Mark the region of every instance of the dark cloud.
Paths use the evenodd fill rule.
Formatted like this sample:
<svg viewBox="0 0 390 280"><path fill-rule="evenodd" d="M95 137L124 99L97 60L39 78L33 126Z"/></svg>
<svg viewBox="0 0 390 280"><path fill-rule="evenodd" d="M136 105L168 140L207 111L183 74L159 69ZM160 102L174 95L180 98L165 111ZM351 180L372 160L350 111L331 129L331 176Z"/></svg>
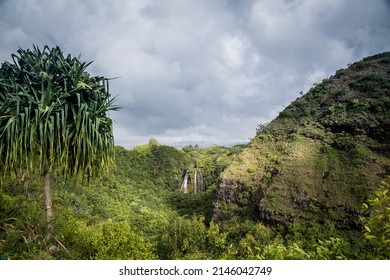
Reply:
<svg viewBox="0 0 390 280"><path fill-rule="evenodd" d="M267 122L304 91L342 67L365 56L390 49L389 1L379 0L368 1L362 0L299 0L209 1L205 0L181 1L177 0L161 1L119 1L35 0L4 1L0 2L0 60L6 60L20 46L26 48L33 45L59 45L65 52L75 55L81 54L82 59L94 62L89 70L94 74L122 78L111 81L111 89L123 109L113 114L117 144L127 147L147 142L150 137L157 137L161 143L181 146L187 143L212 144L229 144L246 141L254 135L257 124Z"/></svg>

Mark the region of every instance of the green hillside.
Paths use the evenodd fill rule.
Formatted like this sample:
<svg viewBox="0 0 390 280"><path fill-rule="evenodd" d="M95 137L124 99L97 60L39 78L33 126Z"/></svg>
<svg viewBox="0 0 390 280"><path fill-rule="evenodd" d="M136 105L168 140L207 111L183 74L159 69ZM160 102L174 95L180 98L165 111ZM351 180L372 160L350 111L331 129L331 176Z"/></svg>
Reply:
<svg viewBox="0 0 390 280"><path fill-rule="evenodd" d="M365 59L339 71L333 76L312 88L309 92L296 100L268 125L261 126L256 136L235 161L224 171L218 193L218 199L215 204L214 220L222 220L236 215L261 221L269 225L286 225L292 222L332 222L339 229L356 229L360 228L359 217L362 203L367 199L377 185L390 171L390 53L384 53Z"/></svg>

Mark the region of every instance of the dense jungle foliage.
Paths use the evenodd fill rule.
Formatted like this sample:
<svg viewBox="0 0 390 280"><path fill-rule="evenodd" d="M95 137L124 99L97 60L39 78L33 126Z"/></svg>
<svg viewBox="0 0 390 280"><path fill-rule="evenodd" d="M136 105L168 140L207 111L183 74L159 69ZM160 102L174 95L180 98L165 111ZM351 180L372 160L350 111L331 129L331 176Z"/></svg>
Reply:
<svg viewBox="0 0 390 280"><path fill-rule="evenodd" d="M127 150L122 147L115 147L115 168L96 177L53 172L50 179L53 199L53 215L49 227L45 218L42 170L30 169L27 173L17 165L0 180L0 259L390 259L390 133L390 53L383 53L364 59L336 72L334 76L317 85L290 105L271 124L258 126L256 135L248 144L231 147L214 146L210 147L187 146L180 149L160 144L153 138L146 144ZM191 174L201 170L207 188L201 193L183 193L180 188L186 170Z"/></svg>
<svg viewBox="0 0 390 280"><path fill-rule="evenodd" d="M162 145L142 145L129 150L116 146L117 168L113 173L89 182L68 183L59 176L53 179L54 214L53 231L49 239L46 234L47 230L42 203L42 188L39 174L29 174L21 178L14 174L2 183L0 195L0 250L2 259L356 259L389 258L389 180L382 182L380 188L362 208L366 212L362 217L365 230L357 231L341 231L330 223L291 224L284 228L265 226L262 222L237 217L218 223L212 220L213 205L218 177L217 170L223 170L243 147L226 148L217 146L206 148L187 147L180 149ZM210 183L205 192L196 194L184 194L177 187L180 182L183 168L190 168L196 165L209 168L205 173Z"/></svg>

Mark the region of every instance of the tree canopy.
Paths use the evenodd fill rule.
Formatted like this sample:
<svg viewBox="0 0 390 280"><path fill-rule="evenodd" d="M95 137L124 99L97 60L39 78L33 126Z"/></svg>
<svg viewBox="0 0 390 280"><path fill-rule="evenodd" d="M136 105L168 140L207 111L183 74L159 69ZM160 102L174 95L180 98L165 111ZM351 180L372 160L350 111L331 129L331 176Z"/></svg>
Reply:
<svg viewBox="0 0 390 280"><path fill-rule="evenodd" d="M92 77L85 70L92 62L81 62L79 58L69 55L65 57L59 47L51 48L46 46L41 52L35 45L33 50L28 50L19 49L17 54L12 54L13 63L5 62L1 65L0 72L0 159L2 168L10 170L17 166L22 166L29 169L38 167L41 171L46 164L59 166L74 175L87 168L92 173L110 162L110 158L113 153L114 140L112 130L112 122L106 112L117 109L110 97L107 78L97 76Z"/></svg>
<svg viewBox="0 0 390 280"><path fill-rule="evenodd" d="M5 175L11 170L21 169L26 171L37 170L44 174L44 187L46 216L49 223L52 215L51 208L50 175L54 166L75 178L80 172L94 175L111 164L114 150L114 141L112 129L112 121L108 115L108 111L117 109L110 95L108 85L108 79L100 76L92 76L85 70L92 62L81 62L79 58L69 55L65 57L59 47L50 48L46 46L42 51L34 45L33 50L28 50L19 49L17 54L12 54L13 63L5 62L1 65L0 72L0 167Z"/></svg>

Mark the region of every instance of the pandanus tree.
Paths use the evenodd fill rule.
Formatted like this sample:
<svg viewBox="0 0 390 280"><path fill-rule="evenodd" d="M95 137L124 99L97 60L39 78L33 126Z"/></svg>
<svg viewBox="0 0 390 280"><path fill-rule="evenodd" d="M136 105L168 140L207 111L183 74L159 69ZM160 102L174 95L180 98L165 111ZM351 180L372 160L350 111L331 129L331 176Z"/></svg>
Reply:
<svg viewBox="0 0 390 280"><path fill-rule="evenodd" d="M92 62L82 62L79 57L65 56L59 47L51 48L46 46L42 51L35 45L32 50L19 49L16 54L12 54L12 62L3 62L0 69L0 168L3 175L16 170L35 171L43 173L46 220L50 222L52 215L52 201L50 187L50 179L53 169L65 172L75 178L81 174L94 175L111 165L113 161L114 142L112 128L112 122L107 112L118 109L114 104L109 92L108 79L100 76L92 76L85 70Z"/></svg>

